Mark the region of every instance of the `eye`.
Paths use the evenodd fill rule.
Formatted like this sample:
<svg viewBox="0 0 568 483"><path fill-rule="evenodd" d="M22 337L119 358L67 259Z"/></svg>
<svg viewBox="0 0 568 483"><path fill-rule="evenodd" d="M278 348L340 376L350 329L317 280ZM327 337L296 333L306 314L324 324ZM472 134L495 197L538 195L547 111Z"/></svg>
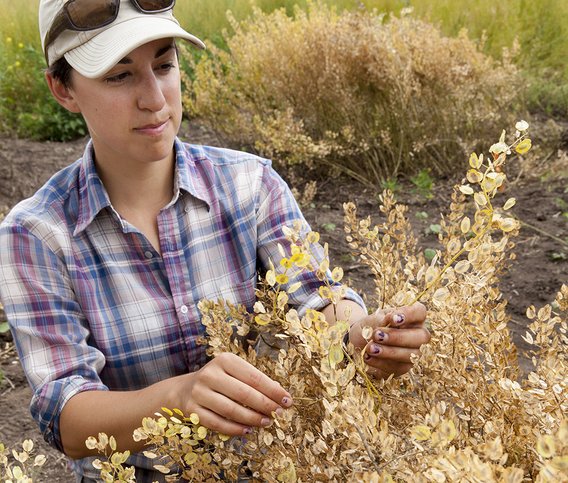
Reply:
<svg viewBox="0 0 568 483"><path fill-rule="evenodd" d="M106 78L104 82L111 83L119 83L125 80L131 74L128 72L123 72Z"/></svg>
<svg viewBox="0 0 568 483"><path fill-rule="evenodd" d="M172 69L175 68L175 64L172 62L167 62L159 65L159 70L166 72L167 72Z"/></svg>

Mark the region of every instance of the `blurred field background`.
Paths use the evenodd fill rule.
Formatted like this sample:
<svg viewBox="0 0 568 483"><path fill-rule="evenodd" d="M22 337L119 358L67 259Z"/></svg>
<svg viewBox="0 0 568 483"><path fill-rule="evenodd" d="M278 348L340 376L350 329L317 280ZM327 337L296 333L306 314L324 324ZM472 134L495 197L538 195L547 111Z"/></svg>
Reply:
<svg viewBox="0 0 568 483"><path fill-rule="evenodd" d="M205 53L184 49L185 84L189 89L184 103L187 115L201 118L219 131L222 140L235 147L252 149L288 164L303 163L331 166L366 181L384 180L418 160L416 167L441 174L452 168L452 151L458 156L487 139L487 133L515 118L537 116L562 120L568 118L568 21L568 3L564 0L413 0L321 1L231 0L177 0L176 15L185 28L205 40L209 47ZM3 17L0 34L0 132L6 135L42 140L70 140L87 134L81 119L64 111L50 97L43 78L44 63L37 26L38 0L19 2L0 0ZM309 48L325 49L324 61L341 67L348 63L363 69L331 73L348 86L339 86L335 98L311 94L300 84L308 63ZM329 44L308 45L308 41L332 35L324 22L328 19L354 55L335 49L332 37ZM287 35L295 31L305 44L296 54L284 54ZM289 93L268 92L277 84L313 97L291 100ZM434 63L427 67L427 56L439 56L449 69L447 77ZM321 92L333 91L333 76L317 78ZM368 158L361 175L348 160L359 157ZM267 43L281 35L280 44L273 45L273 52L263 52L258 42ZM274 78L275 62L286 62L284 78ZM240 49L244 43L255 57L254 66ZM369 68L385 79L366 82ZM256 118L263 121L256 129L242 129ZM392 43L379 60L375 54L388 42ZM285 124L295 130L282 136L280 127ZM219 120L231 118L233 132ZM385 65L385 57L404 67ZM221 100L214 107L210 101L216 96ZM410 101L413 118L406 112ZM253 77L243 79L255 68ZM456 71L467 70L458 78ZM258 88L259 96L249 94Z"/></svg>

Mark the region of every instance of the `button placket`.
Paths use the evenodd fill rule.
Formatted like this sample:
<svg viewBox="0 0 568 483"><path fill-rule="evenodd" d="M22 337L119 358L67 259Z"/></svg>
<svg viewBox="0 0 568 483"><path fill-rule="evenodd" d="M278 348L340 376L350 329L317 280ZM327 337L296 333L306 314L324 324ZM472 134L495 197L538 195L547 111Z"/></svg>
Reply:
<svg viewBox="0 0 568 483"><path fill-rule="evenodd" d="M188 269L187 265L188 261L184 259L184 255L179 224L183 219L183 215L178 211L175 205L161 212L158 218L158 222L160 234L160 241L162 248L162 258L178 316L183 329L192 320L193 315L191 291L188 284L189 278Z"/></svg>

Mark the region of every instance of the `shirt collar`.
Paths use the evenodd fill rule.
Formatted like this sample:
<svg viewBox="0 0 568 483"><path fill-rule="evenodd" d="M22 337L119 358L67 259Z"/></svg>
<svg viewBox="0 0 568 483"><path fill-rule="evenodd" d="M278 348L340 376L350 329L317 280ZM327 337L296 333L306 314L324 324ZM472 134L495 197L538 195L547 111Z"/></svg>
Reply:
<svg viewBox="0 0 568 483"><path fill-rule="evenodd" d="M79 208L77 221L73 235L78 235L90 225L101 210L112 206L107 192L96 170L94 159L94 151L91 139L87 145L83 154L79 172L78 187ZM183 190L206 203L210 207L212 203L212 198L206 182L196 164L205 157L193 152L176 137L174 145L176 165L174 186L175 191L174 198L178 199L180 190Z"/></svg>
<svg viewBox="0 0 568 483"><path fill-rule="evenodd" d="M94 160L94 153L92 141L91 139L85 148L79 170L78 187L78 216L77 221L73 235L77 235L88 227L99 212L104 208L111 205L107 192L96 170Z"/></svg>
<svg viewBox="0 0 568 483"><path fill-rule="evenodd" d="M206 156L203 151L199 146L190 146L183 143L176 137L174 146L176 157L175 184L176 188L187 192L196 198L206 203L210 209L213 201L212 191L210 187L208 172L209 162L203 163L203 161L208 161Z"/></svg>

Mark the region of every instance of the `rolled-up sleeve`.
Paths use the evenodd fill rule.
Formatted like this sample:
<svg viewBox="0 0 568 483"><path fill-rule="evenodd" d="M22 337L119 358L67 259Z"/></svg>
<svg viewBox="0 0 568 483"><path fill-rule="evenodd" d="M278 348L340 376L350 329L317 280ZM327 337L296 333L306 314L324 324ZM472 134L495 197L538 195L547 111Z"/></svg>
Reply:
<svg viewBox="0 0 568 483"><path fill-rule="evenodd" d="M69 399L77 393L88 390L108 390L98 376L105 363L104 355L95 348L87 344L89 333L87 323L74 294L65 265L49 245L52 240L43 239L22 225L6 220L0 227L0 297L6 313L20 360L33 392L30 408L33 417L37 422L46 441L57 449L62 450L59 423L61 411Z"/></svg>
<svg viewBox="0 0 568 483"><path fill-rule="evenodd" d="M283 273L283 269L279 262L283 258L278 249L279 244L289 252L290 245L283 231L283 227L291 227L300 220L302 227L301 236L306 236L311 230L287 184L271 167L270 163L262 164L262 170L259 182L257 210L258 230L257 236L259 257L266 268L272 260L277 272ZM301 282L300 288L288 296L290 305L297 309L301 317L307 309L320 310L329 304L329 300L321 297L318 291L323 282L318 279L315 271L305 271L288 283ZM313 244L313 257L312 264L318 266L324 259L324 251L322 246L318 244ZM347 288L343 298L354 301L366 310L363 300L353 289ZM330 286L341 286L332 280L329 269L327 275Z"/></svg>

